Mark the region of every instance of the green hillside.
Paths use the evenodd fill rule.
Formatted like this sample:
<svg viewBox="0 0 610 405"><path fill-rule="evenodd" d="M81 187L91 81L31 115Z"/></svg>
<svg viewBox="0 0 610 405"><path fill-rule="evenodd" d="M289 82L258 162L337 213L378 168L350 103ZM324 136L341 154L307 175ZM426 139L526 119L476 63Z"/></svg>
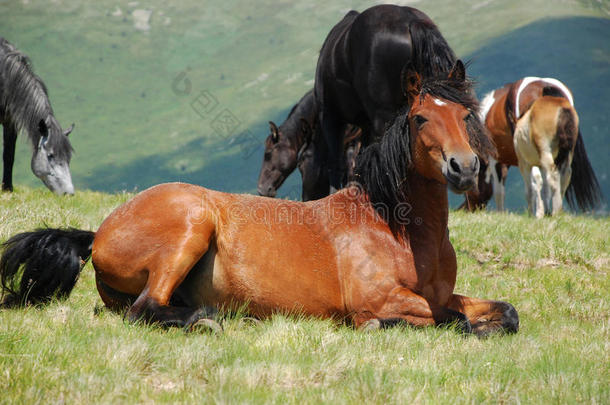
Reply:
<svg viewBox="0 0 610 405"><path fill-rule="evenodd" d="M261 159L261 147L269 118L280 122L294 102L311 87L318 50L329 29L351 8L362 10L375 3L362 1L311 2L273 1L208 3L190 0L177 3L162 1L125 1L25 0L0 2L0 33L31 57L36 71L46 82L57 117L64 126L77 123L71 140L77 152L71 165L76 188L108 191L142 189L162 181L181 180L229 191L254 192ZM430 14L458 55L473 62L471 71L479 79L481 92L528 74L556 76L573 88L582 118L587 145L595 146L592 157L606 194L610 195L607 158L608 148L603 141L609 129L607 117L610 63L608 3L593 1L550 2L545 0L490 1L432 0L408 2ZM29 169L30 153L26 144L20 141L15 172L17 185L43 187ZM282 194L299 197L299 177L293 175ZM216 118L230 116L235 124L230 131L216 131ZM203 101L210 102L202 115L197 113L192 104ZM182 72L192 85L186 90L177 79ZM148 23L135 24L138 16L151 12ZM521 186L515 183L518 196L516 207L522 200Z"/></svg>

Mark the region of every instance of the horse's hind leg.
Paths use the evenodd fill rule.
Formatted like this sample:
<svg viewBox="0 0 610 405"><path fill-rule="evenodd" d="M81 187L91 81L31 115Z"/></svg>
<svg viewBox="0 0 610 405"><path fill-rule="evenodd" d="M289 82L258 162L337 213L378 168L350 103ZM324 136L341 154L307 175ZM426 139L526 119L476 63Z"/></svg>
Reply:
<svg viewBox="0 0 610 405"><path fill-rule="evenodd" d="M520 160L519 166L524 182L526 190L526 197L528 205L528 209L531 214L537 218L542 218L544 215L544 207L541 196L542 184L542 176L538 167L529 165Z"/></svg>
<svg viewBox="0 0 610 405"><path fill-rule="evenodd" d="M549 153L543 153L541 156L541 169L543 180L543 186L542 195L545 205L545 211L547 215L554 215L561 211L563 195L561 191L561 183L559 170L554 163L553 156Z"/></svg>
<svg viewBox="0 0 610 405"><path fill-rule="evenodd" d="M17 133L15 126L9 121L3 124L3 168L2 191L13 191L12 177L12 173L14 162Z"/></svg>
<svg viewBox="0 0 610 405"><path fill-rule="evenodd" d="M344 135L344 125L330 109L324 109L321 114L321 127L324 138L327 145L327 156L330 190L331 194L341 188L342 172L343 141Z"/></svg>
<svg viewBox="0 0 610 405"><path fill-rule="evenodd" d="M201 319L214 317L216 310L212 308L202 308L180 307L170 305L170 300L173 294L192 268L200 259L207 250L212 230L209 231L207 241L203 242L201 233L186 239L180 244L169 246L161 251L150 266L148 279L145 287L139 296L127 312L127 318L131 321L143 320L147 322L156 323L165 327L174 326L183 327L192 325Z"/></svg>
<svg viewBox="0 0 610 405"><path fill-rule="evenodd" d="M472 332L481 337L496 333L514 333L518 331L519 327L519 321L518 314L514 307L510 304L502 301L487 300L462 296L454 294L447 305L451 309L465 314L469 320L472 326Z"/></svg>

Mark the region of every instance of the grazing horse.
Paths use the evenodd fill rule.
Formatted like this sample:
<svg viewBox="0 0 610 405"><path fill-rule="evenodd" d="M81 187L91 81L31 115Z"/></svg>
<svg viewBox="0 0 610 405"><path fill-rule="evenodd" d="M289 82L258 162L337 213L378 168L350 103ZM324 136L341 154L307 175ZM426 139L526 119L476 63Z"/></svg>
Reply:
<svg viewBox="0 0 610 405"><path fill-rule="evenodd" d="M263 196L274 197L278 189L297 166L302 176L302 201L309 201L325 197L329 194L330 188L328 179L326 147L323 140L318 135L318 127L313 90L309 90L291 110L286 119L279 127L273 122L269 122L270 128L270 135L266 138L264 155L258 182L258 193ZM356 127L346 126L345 147L345 153L341 160L345 164L346 170L351 167L353 172L355 157L359 148L359 140L355 139L362 133Z"/></svg>
<svg viewBox="0 0 610 405"><path fill-rule="evenodd" d="M401 111L381 141L364 150L357 159L356 175L362 185L351 186L321 200L306 203L223 193L181 183L164 184L148 189L115 210L103 222L97 232L49 229L16 235L6 242L0 265L3 286L9 290L7 303L45 302L56 288L65 295L73 285L83 261L91 254L99 294L106 305L116 310L127 308L128 321L144 320L166 326L184 326L190 329L212 312L201 308L245 308L249 314L262 318L281 311L342 320L357 327L376 328L403 322L417 326L455 323L461 330L482 336L499 332L517 332L519 322L516 310L509 303L467 297L453 293L456 279L456 256L448 235L448 187L463 192L474 184L478 171L477 154L490 154L492 147L481 124L472 114L479 107L461 66L443 79L421 81L416 73L409 74L407 91L411 107ZM20 283L15 278L22 263L25 267Z"/></svg>
<svg viewBox="0 0 610 405"><path fill-rule="evenodd" d="M314 127L315 113L315 104L312 90L309 90L291 110L286 119L278 128L275 123L270 121L270 135L266 138L263 161L258 180L258 193L263 196L275 197L278 189L297 166L299 153L306 142L307 130Z"/></svg>
<svg viewBox="0 0 610 405"><path fill-rule="evenodd" d="M3 168L2 191L13 191L12 175L17 135L20 130L24 130L28 135L33 147L31 166L33 173L52 191L58 194L74 194L74 189L69 168L72 150L68 137L74 125L63 131L55 117L49 101L46 87L40 78L33 73L28 58L7 41L0 37L0 123L3 127Z"/></svg>
<svg viewBox="0 0 610 405"><path fill-rule="evenodd" d="M596 208L603 199L600 187L587 156L582 135L578 127L578 120L571 91L559 80L551 78L526 77L487 94L482 101L481 118L489 130L498 152L497 158L491 157L486 171L480 171L479 188L466 193L466 200L462 207L472 210L484 208L493 193L498 211L504 209L505 183L509 166L521 166L515 148L515 132L520 122L539 98L547 98L546 106L562 104L566 109L555 109L555 117L540 113L544 108L540 107L539 114L529 115L522 125L522 131L533 127L541 129L533 120L545 120L539 125L546 125L546 139L553 137L550 144L540 144L539 148L545 148L544 181L537 164L532 167L534 171L523 177L528 191L532 187L537 189L543 184L557 183L548 177L560 167L563 187L552 186L554 190L561 190L561 199L565 193L570 208L578 207L584 211ZM547 213L552 214L562 207L555 193L554 209L547 202ZM567 102L561 102L553 98L563 98ZM536 184L530 183L533 178ZM539 209L536 215L541 215ZM548 114L552 113L546 108Z"/></svg>
<svg viewBox="0 0 610 405"><path fill-rule="evenodd" d="M404 90L404 72L409 64L424 78L448 73L457 61L455 55L431 19L424 13L414 8L389 5L378 5L370 8L361 13L350 11L331 30L322 46L316 69L314 90L322 133L327 144L330 182L333 189L340 189L342 176L340 163L343 146L344 125L350 123L363 129L363 145L367 146L383 135L385 126L407 102Z"/></svg>

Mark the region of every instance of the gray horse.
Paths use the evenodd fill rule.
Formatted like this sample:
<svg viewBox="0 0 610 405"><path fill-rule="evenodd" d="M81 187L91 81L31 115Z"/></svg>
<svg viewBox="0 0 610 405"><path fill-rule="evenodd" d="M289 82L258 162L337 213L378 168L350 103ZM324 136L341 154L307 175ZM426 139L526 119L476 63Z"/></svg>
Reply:
<svg viewBox="0 0 610 405"><path fill-rule="evenodd" d="M0 123L3 127L4 148L3 153L3 169L2 190L13 191L12 174L17 134L21 130L26 132L33 146L31 165L32 171L52 191L58 194L74 194L74 189L69 168L70 159L73 150L67 137L74 127L74 124L64 132L54 116L48 97L47 90L41 79L32 72L29 58L0 36Z"/></svg>

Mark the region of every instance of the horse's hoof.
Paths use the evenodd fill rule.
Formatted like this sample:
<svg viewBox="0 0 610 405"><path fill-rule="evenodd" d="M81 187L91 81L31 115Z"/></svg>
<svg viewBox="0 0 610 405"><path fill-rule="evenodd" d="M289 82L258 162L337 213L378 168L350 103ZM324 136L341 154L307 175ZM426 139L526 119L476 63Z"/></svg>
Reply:
<svg viewBox="0 0 610 405"><path fill-rule="evenodd" d="M365 332L368 332L381 329L381 323L379 319L373 318L375 319L370 319L364 322L360 325L359 329Z"/></svg>
<svg viewBox="0 0 610 405"><path fill-rule="evenodd" d="M505 303L506 307L505 311L503 312L502 321L502 327L505 333L516 333L519 329L519 319L518 314L516 310L512 304Z"/></svg>
<svg viewBox="0 0 610 405"><path fill-rule="evenodd" d="M199 320L189 325L185 328L186 332L190 333L195 332L199 332L210 333L218 335L223 333L223 329L221 325L215 321L211 319L204 318Z"/></svg>
<svg viewBox="0 0 610 405"><path fill-rule="evenodd" d="M240 319L240 323L244 324L245 325L259 326L263 324L264 323L260 320L256 318L252 317L244 317Z"/></svg>

